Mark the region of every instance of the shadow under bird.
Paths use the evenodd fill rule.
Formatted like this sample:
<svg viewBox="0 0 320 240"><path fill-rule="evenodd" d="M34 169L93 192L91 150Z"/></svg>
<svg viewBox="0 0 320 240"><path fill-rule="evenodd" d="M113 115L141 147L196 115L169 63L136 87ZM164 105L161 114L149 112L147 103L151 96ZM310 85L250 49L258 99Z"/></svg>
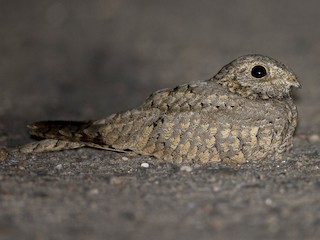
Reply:
<svg viewBox="0 0 320 240"><path fill-rule="evenodd" d="M174 162L195 162L199 163L216 162L224 162L240 164L249 161L259 161L267 158L280 159L283 154L291 149L293 144L293 136L297 123L297 110L290 95L292 87L300 87L297 77L288 67L273 59L262 55L247 55L238 58L222 68L214 77L205 81L199 81L181 85L171 89L165 89L157 91L150 95L140 107L112 115L103 119L83 122L67 121L46 121L29 124L31 135L45 139L21 147L20 151L25 153L55 151L85 147L93 147L113 151L124 152L128 151Z"/></svg>

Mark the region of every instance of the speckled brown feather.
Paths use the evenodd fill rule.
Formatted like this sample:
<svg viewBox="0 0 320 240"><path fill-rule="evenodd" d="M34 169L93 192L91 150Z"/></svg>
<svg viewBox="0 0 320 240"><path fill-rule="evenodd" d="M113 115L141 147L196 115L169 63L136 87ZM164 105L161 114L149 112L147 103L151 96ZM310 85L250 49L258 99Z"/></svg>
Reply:
<svg viewBox="0 0 320 240"><path fill-rule="evenodd" d="M246 161L256 161L269 157L278 158L292 147L292 140L294 131L297 124L297 112L290 95L290 88L300 86L293 72L282 64L270 58L259 55L248 55L237 59L224 67L215 77L205 81L181 85L173 89L166 89L155 92L139 108L112 115L105 119L87 122L74 122L52 121L35 123L30 126L32 135L52 140L47 140L46 145L52 145L44 148L40 141L22 148L22 152L35 152L59 150L88 146L117 151L132 151L139 154L148 155L175 162L199 162L203 163L223 161L237 163L242 163ZM263 65L267 70L269 75L262 79L256 79L250 75L251 68L256 65Z"/></svg>

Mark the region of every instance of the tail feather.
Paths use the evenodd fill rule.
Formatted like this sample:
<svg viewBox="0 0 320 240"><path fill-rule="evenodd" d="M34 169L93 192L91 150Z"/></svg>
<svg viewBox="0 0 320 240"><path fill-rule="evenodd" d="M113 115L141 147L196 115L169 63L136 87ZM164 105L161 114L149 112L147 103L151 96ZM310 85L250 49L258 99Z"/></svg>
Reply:
<svg viewBox="0 0 320 240"><path fill-rule="evenodd" d="M89 136L84 131L89 128L92 124L92 122L69 121L43 121L39 122L35 122L27 126L30 130L30 134L37 137L49 139L67 140L74 141L88 141Z"/></svg>

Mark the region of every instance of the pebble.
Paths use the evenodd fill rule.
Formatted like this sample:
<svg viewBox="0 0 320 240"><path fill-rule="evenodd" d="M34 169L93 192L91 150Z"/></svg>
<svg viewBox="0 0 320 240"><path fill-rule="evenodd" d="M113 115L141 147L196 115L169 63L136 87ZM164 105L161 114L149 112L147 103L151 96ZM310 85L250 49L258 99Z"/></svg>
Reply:
<svg viewBox="0 0 320 240"><path fill-rule="evenodd" d="M315 143L320 141L320 136L317 134L313 134L309 136L308 135L308 139L311 143Z"/></svg>
<svg viewBox="0 0 320 240"><path fill-rule="evenodd" d="M211 186L212 190L215 192L217 192L221 190L222 189L222 185L221 182L214 182L216 183L212 183Z"/></svg>
<svg viewBox="0 0 320 240"><path fill-rule="evenodd" d="M187 165L184 165L180 167L180 171L187 172L191 172L192 171L192 167L191 167Z"/></svg>
<svg viewBox="0 0 320 240"><path fill-rule="evenodd" d="M88 195L95 195L99 194L99 191L96 187L95 189L91 189L88 193L90 194Z"/></svg>
<svg viewBox="0 0 320 240"><path fill-rule="evenodd" d="M269 198L268 197L265 201L265 203L267 206L271 206L273 203L273 201Z"/></svg>
<svg viewBox="0 0 320 240"><path fill-rule="evenodd" d="M141 163L141 167L145 168L149 168L149 163Z"/></svg>
<svg viewBox="0 0 320 240"><path fill-rule="evenodd" d="M126 156L122 157L122 160L127 161L128 159L128 157L124 157Z"/></svg>
<svg viewBox="0 0 320 240"><path fill-rule="evenodd" d="M55 169L60 170L62 169L62 164L57 164L59 165L56 165Z"/></svg>

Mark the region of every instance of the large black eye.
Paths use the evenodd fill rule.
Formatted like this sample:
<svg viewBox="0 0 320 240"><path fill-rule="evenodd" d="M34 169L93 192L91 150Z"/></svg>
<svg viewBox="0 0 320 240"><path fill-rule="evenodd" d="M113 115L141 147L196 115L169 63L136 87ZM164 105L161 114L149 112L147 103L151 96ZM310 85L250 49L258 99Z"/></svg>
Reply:
<svg viewBox="0 0 320 240"><path fill-rule="evenodd" d="M258 65L254 67L253 66L251 73L253 77L257 78L261 78L267 75L267 71L266 70L263 66Z"/></svg>

